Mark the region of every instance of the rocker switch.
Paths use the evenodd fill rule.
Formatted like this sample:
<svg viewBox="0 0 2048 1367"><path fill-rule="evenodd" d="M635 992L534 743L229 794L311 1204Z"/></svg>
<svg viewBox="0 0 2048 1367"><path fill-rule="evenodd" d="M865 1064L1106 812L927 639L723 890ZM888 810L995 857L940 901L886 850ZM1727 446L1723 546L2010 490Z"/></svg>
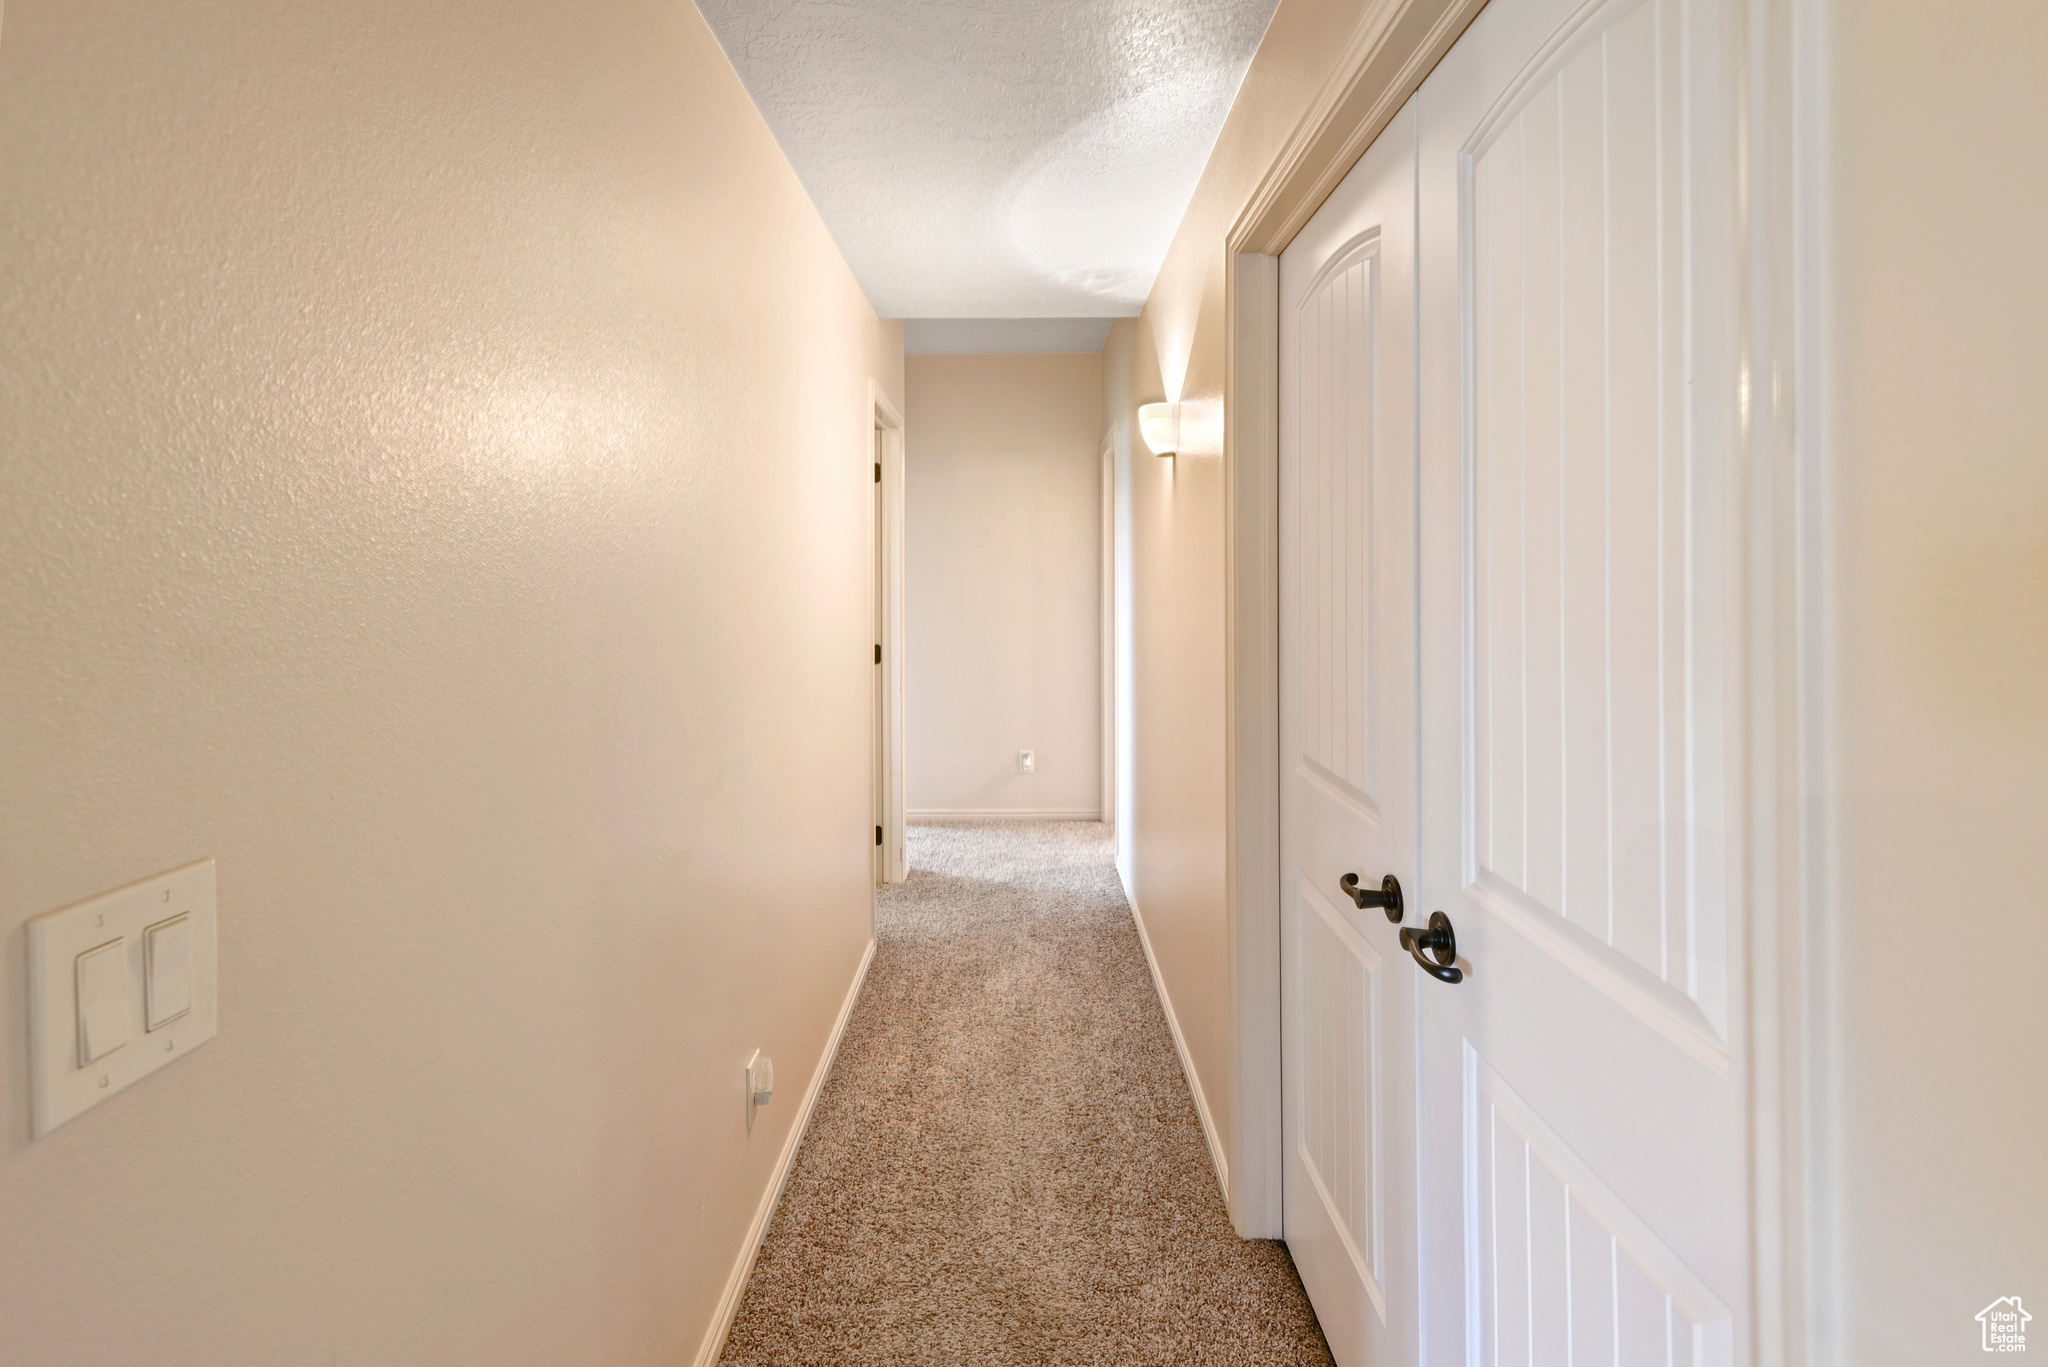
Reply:
<svg viewBox="0 0 2048 1367"><path fill-rule="evenodd" d="M130 1034L130 982L127 939L119 938L79 955L76 960L77 1035L79 1067L88 1066L126 1044Z"/></svg>
<svg viewBox="0 0 2048 1367"><path fill-rule="evenodd" d="M147 1030L152 1032L190 1012L192 1004L192 923L190 915L182 915L146 928L145 935Z"/></svg>

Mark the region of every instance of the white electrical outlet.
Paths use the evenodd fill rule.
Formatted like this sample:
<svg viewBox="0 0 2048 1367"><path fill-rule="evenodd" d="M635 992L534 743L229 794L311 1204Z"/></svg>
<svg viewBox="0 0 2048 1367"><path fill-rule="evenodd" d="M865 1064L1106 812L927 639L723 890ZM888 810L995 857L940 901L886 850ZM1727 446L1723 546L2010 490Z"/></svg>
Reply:
<svg viewBox="0 0 2048 1367"><path fill-rule="evenodd" d="M1030 774L1035 772L1035 752L1031 750L1021 750L1018 757L1018 769L1020 773Z"/></svg>
<svg viewBox="0 0 2048 1367"><path fill-rule="evenodd" d="M214 1037L217 1011L215 872L213 860L204 860L33 919L26 925L29 987L32 1131L36 1139Z"/></svg>

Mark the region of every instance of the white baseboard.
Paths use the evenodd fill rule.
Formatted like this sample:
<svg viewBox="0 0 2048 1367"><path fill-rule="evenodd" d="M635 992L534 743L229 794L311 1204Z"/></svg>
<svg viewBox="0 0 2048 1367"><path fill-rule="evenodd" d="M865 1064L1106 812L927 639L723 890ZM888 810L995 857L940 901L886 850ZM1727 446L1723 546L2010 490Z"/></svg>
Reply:
<svg viewBox="0 0 2048 1367"><path fill-rule="evenodd" d="M1213 1121L1199 1076L1188 1049L1166 984L1161 973L1137 899L1133 895L1128 875L1120 864L1118 870L1162 1008L1194 1102L1219 1184L1226 1203L1230 1197L1229 1166L1221 1135Z"/></svg>
<svg viewBox="0 0 2048 1367"><path fill-rule="evenodd" d="M715 1367L735 1318L757 1257L782 1194L824 1082L832 1068L839 1044L861 991L876 950L876 941L871 938L835 1021L819 1066L812 1078L774 1171L774 1178L762 1197L742 1250L733 1267L713 1319L694 1361L697 1367Z"/></svg>
<svg viewBox="0 0 2048 1367"><path fill-rule="evenodd" d="M1018 820L1073 821L1099 821L1102 815L1098 809L974 809L914 809L906 812L906 821L911 824L945 821L995 821Z"/></svg>

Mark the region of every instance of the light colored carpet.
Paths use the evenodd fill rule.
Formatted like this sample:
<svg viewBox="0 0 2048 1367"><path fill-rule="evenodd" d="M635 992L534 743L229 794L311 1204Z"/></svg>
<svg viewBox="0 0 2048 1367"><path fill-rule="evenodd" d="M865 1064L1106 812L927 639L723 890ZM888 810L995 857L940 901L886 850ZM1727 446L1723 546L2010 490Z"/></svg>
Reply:
<svg viewBox="0 0 2048 1367"><path fill-rule="evenodd" d="M1106 828L1092 823L1013 823L916 827L909 833L910 880L881 897L878 950L721 1360L733 1367L808 1364L1327 1364L1331 1359L1283 1244L1239 1240L1231 1228L1200 1127L1118 879Z"/></svg>

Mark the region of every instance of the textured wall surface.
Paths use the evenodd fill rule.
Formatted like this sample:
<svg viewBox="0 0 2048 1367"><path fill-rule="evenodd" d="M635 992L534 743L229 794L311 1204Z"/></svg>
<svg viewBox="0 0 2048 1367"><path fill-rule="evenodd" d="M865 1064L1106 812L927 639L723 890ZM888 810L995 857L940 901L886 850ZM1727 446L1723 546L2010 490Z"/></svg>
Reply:
<svg viewBox="0 0 2048 1367"><path fill-rule="evenodd" d="M1073 352L1099 353L1112 321L1106 317L1084 318L960 319L904 319L905 347L906 354L1007 354Z"/></svg>
<svg viewBox="0 0 2048 1367"><path fill-rule="evenodd" d="M1096 816L1100 809L1100 360L1094 353L995 355L911 355L905 361L906 503L905 551L907 806L915 811L1024 811ZM1035 751L1035 773L1018 773L1017 754Z"/></svg>
<svg viewBox="0 0 2048 1367"><path fill-rule="evenodd" d="M2048 108L2037 79L2048 59L2048 9L2024 0L1952 8L1862 1L1829 5L1825 437L1833 624L1828 694L1834 762L1824 787L1829 918L1820 955L1833 980L1822 1126L1821 1361L1845 1367L1885 1367L1983 1360L1977 1313L1995 1299L2019 1294L2034 1317L2029 1346L2048 1340L2048 1000L2039 983L2048 943L2042 900L2048 858L2041 836L2048 799L2048 391L2040 378L2048 366L2048 262L2031 238L2048 212ZM1942 229L1930 244L1924 214L1900 206L1938 206Z"/></svg>
<svg viewBox="0 0 2048 1367"><path fill-rule="evenodd" d="M1126 838L1128 875L1215 1124L1229 1136L1229 998L1225 871L1225 534L1221 407L1225 353L1225 234L1325 77L1362 7L1360 0L1290 0L1280 8L1250 68L1140 318L1114 323L1104 349L1104 422L1115 431L1129 518L1134 771ZM1136 406L1159 399L1180 399L1184 408L1181 454L1171 462L1150 456L1136 432Z"/></svg>
<svg viewBox="0 0 2048 1367"><path fill-rule="evenodd" d="M1064 0L1019 0L995 5L893 0L846 4L823 0L767 5L744 0L705 0L703 9L880 313L893 317L1033 317L1130 315L1137 313L1275 4L1273 0L1116 0L1079 6Z"/></svg>
<svg viewBox="0 0 2048 1367"><path fill-rule="evenodd" d="M0 1362L37 1365L675 1364L695 1354L869 935L869 377L900 396L900 332L878 321L709 31L689 6L641 0L280 6L252 0L10 0L0 48L0 996ZM220 1036L41 1141L28 1142L22 921L202 855L219 860ZM746 1132L741 1068L756 1045L780 1060L778 1101Z"/></svg>

